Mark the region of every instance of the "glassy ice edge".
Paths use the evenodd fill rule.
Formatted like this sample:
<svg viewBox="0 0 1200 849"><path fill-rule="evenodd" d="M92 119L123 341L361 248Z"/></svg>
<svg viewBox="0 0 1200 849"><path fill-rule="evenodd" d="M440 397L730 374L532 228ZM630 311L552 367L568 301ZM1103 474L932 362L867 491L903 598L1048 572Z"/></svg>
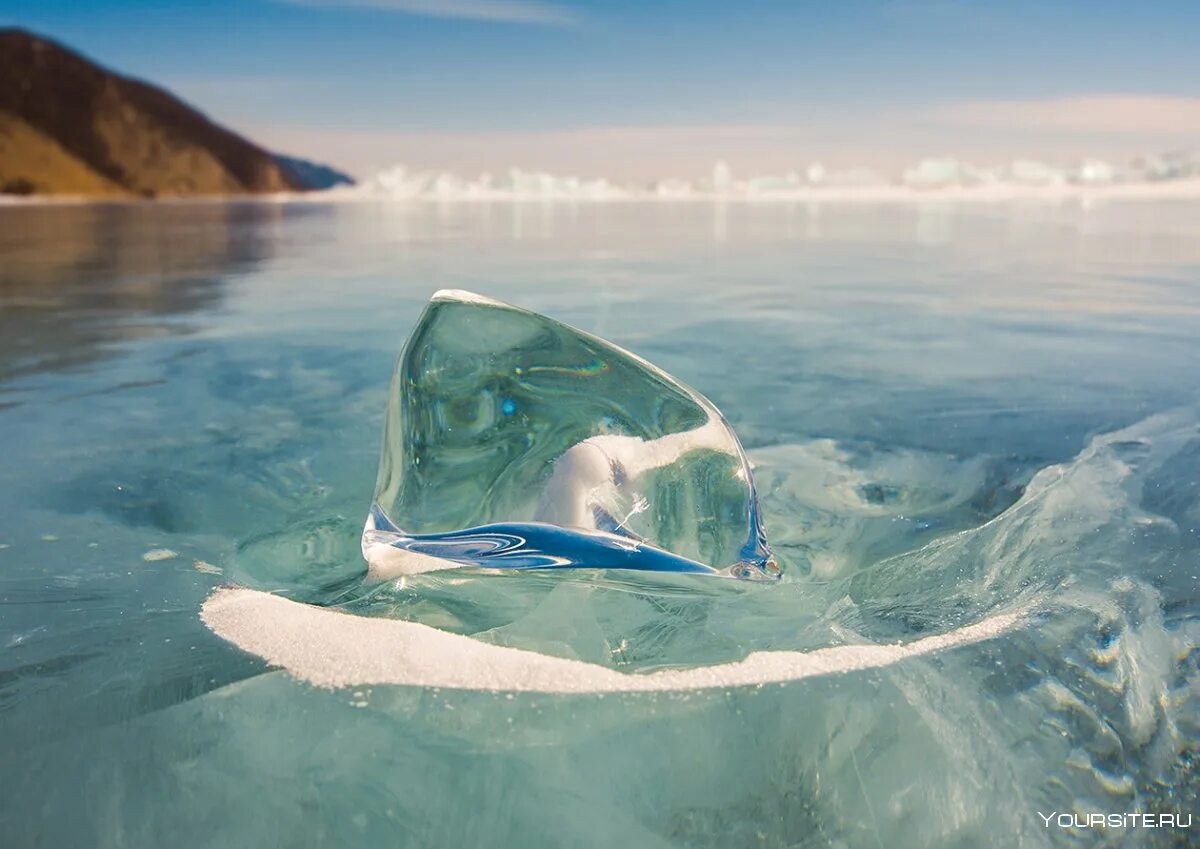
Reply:
<svg viewBox="0 0 1200 849"><path fill-rule="evenodd" d="M399 357L391 387L377 487L361 541L374 580L465 566L498 569L614 569L724 576L762 581L780 576L765 538L750 464L729 424L710 402L663 371L612 344L545 317L468 292L444 290L433 295Z"/></svg>

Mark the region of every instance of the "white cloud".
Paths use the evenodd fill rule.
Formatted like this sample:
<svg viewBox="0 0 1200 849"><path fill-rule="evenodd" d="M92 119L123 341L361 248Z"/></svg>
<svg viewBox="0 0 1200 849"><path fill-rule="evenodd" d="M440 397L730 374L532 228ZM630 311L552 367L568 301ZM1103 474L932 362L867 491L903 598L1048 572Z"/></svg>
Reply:
<svg viewBox="0 0 1200 849"><path fill-rule="evenodd" d="M318 8L341 9L367 9L430 17L467 19L482 21L550 26L571 26L577 24L579 19L575 12L563 6L539 0L279 0L288 4Z"/></svg>
<svg viewBox="0 0 1200 849"><path fill-rule="evenodd" d="M1052 134L1066 133L1102 136L1192 136L1200 141L1200 98L1117 94L1095 94L1057 99L976 101L954 104L937 111L939 118L960 126Z"/></svg>

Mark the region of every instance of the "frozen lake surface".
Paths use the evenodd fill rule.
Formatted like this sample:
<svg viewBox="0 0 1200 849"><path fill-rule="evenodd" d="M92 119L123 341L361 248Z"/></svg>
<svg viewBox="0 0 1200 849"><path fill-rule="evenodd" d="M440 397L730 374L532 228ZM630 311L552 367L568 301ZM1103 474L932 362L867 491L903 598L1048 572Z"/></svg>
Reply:
<svg viewBox="0 0 1200 849"><path fill-rule="evenodd" d="M1048 827L1037 812L1200 814L1200 200L965 203L266 203L0 207L0 844L16 847L742 847L1183 846L1200 830ZM621 575L432 573L366 589L359 540L374 485L389 379L397 352L430 294L444 288L478 291L595 332L656 363L709 397L732 422L754 466L767 530L785 576L776 584L681 578L650 584ZM584 662L604 674L671 677L767 651L889 659L783 683L637 692L482 692L373 683L329 690L295 678L212 634L199 619L205 598L230 583L368 617L416 622L489 644ZM982 638L950 645L939 636L962 630Z"/></svg>

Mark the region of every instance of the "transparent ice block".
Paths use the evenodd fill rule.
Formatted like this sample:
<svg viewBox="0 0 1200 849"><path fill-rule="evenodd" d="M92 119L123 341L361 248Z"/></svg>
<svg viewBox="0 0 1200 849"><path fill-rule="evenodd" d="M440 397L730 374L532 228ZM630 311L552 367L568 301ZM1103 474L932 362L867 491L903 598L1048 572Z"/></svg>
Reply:
<svg viewBox="0 0 1200 849"><path fill-rule="evenodd" d="M760 519L751 469L739 441L721 414L706 398L649 363L611 343L535 313L466 292L442 290L430 300L399 357L391 385L376 492L361 542L371 577L378 579L464 566L492 569L615 569L704 574L763 580L779 576Z"/></svg>

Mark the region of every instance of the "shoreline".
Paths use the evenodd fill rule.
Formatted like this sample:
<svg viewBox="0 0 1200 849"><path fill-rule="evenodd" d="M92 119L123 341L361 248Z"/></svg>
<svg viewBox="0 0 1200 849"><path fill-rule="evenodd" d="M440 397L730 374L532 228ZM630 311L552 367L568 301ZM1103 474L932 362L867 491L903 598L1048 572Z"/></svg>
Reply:
<svg viewBox="0 0 1200 849"><path fill-rule="evenodd" d="M1150 183L1076 184L1040 185L1004 184L918 188L902 185L851 187L807 188L803 190L759 193L735 190L719 194L699 191L661 194L651 191L618 191L602 194L524 193L500 190L476 193L442 194L434 192L405 195L391 195L342 188L322 191L150 198L68 195L0 195L0 208L30 208L56 206L113 206L224 204L366 204L409 205L446 204L554 204L571 205L610 204L738 204L753 205L829 203L833 204L958 203L1003 203L1029 201L1057 203L1079 201L1200 199L1200 178Z"/></svg>

